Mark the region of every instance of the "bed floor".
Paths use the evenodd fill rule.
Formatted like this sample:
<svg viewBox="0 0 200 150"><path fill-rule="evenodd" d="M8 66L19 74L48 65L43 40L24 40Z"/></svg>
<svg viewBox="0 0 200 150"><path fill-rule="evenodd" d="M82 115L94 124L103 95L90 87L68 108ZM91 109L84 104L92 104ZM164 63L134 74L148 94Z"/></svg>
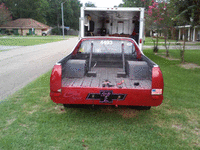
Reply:
<svg viewBox="0 0 200 150"><path fill-rule="evenodd" d="M82 78L63 78L62 82L62 86L65 87L102 87L106 80L108 80L110 85L117 88L118 83L120 83L123 81L124 81L120 86L124 87L122 88L137 89L151 89L151 80L132 80L128 78L129 77L123 78L124 77L117 78L117 72L121 72L124 71L120 68L102 68L98 67L97 69L96 67L91 69L92 71L96 71L97 72L97 76L95 77L88 77L86 76ZM139 85L136 84L140 83L139 84Z"/></svg>

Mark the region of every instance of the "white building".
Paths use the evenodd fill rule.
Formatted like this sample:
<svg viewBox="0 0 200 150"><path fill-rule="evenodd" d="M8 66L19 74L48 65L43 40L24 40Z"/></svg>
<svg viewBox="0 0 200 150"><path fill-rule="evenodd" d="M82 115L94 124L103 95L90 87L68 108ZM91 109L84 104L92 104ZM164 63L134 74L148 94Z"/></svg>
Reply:
<svg viewBox="0 0 200 150"><path fill-rule="evenodd" d="M183 26L179 26L175 27L178 29L178 39L180 40L184 40L185 36L184 38L184 28L186 33L186 39L187 37L186 41L191 41L195 42L196 41L200 41L200 26L196 26L192 28L192 26L190 25L187 25Z"/></svg>

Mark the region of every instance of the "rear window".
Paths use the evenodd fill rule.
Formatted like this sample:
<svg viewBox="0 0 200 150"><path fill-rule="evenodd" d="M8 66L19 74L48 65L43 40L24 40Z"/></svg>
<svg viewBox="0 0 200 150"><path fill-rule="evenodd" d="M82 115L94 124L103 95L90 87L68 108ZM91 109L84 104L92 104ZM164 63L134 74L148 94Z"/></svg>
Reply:
<svg viewBox="0 0 200 150"><path fill-rule="evenodd" d="M79 52L84 53L90 53L91 49L91 43L93 43L93 53L108 54L117 54L122 53L122 43L124 43L124 53L127 54L133 54L135 51L135 47L133 43L129 41L123 40L87 40L82 42L80 48L79 47Z"/></svg>

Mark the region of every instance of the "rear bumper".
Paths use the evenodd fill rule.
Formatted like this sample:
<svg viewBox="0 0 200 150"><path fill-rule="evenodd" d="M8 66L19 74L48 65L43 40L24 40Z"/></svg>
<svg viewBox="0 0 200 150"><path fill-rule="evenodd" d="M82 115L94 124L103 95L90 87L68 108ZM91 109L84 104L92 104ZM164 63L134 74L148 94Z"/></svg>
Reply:
<svg viewBox="0 0 200 150"><path fill-rule="evenodd" d="M163 99L163 95L156 96L152 96L151 93L151 89L133 89L121 88L123 89L115 88L92 88L84 87L86 88L67 87L63 87L61 93L55 93L51 92L50 94L51 98L55 103L68 104L75 104L102 105L117 105L136 106L157 106L161 104ZM104 102L100 100L99 96L102 92L103 91L112 91L112 100L110 103Z"/></svg>

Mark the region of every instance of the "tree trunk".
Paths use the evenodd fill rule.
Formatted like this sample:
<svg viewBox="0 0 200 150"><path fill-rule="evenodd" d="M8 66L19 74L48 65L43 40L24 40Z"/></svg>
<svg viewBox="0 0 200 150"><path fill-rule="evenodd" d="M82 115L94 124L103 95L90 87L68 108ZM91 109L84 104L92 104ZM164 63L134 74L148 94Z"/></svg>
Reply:
<svg viewBox="0 0 200 150"><path fill-rule="evenodd" d="M166 57L169 57L169 50L167 46L167 35L165 35L165 43L166 53Z"/></svg>
<svg viewBox="0 0 200 150"><path fill-rule="evenodd" d="M156 41L156 47L158 47L158 31L157 29Z"/></svg>
<svg viewBox="0 0 200 150"><path fill-rule="evenodd" d="M157 32L157 35L156 35L156 41L154 42L154 49L153 50L156 53L158 52L158 32ZM157 30L158 31L158 30Z"/></svg>

